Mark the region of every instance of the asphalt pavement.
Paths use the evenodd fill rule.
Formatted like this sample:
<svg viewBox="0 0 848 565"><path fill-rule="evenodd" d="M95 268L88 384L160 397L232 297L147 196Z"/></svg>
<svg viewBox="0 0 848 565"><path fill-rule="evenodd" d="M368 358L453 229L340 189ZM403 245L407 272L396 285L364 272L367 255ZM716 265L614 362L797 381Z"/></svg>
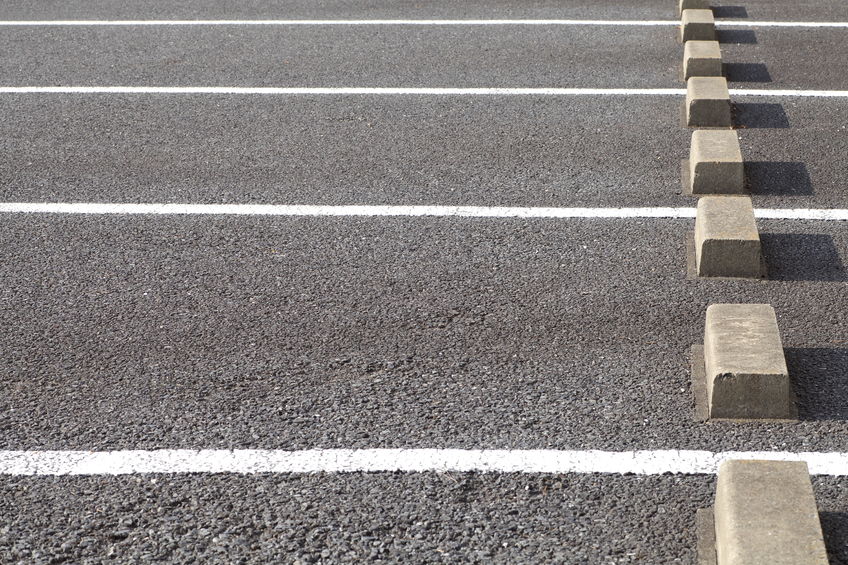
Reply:
<svg viewBox="0 0 848 565"><path fill-rule="evenodd" d="M592 219L3 215L0 230L0 384L0 450L423 448L635 450L644 449L848 452L848 337L848 236L841 221L760 220L769 275L762 282L688 279L686 237L694 222L686 219ZM687 157L690 132L680 125L680 95L480 96L402 95L0 94L0 199L5 202L117 202L618 207L695 206L681 191L680 160ZM135 474L120 476L0 476L0 563L339 563L696 563L695 511L713 504L714 475L395 473L290 474ZM683 88L677 74L682 50L670 26L386 26L7 27L0 38L1 86L317 86ZM319 2L5 2L0 19L305 19L475 18L676 19L676 2L490 1L336 1ZM734 96L735 117L756 208L845 208L846 97ZM718 302L764 302L775 306L800 405L800 423L698 423L690 380L690 347L702 342L705 307ZM846 89L846 28L721 28L731 88ZM718 9L716 15L742 21L848 21L848 4L753 0ZM845 478L818 476L813 480L832 564L848 563L848 498Z"/></svg>
<svg viewBox="0 0 848 565"><path fill-rule="evenodd" d="M680 126L681 96L482 96L361 96L57 95L0 95L0 107L7 118L0 126L6 156L0 164L0 193L5 201L156 202L316 204L409 204L506 206L694 206L695 199L682 194L680 161L688 157L690 132ZM756 207L843 208L848 200L844 190L844 154L848 150L847 107L838 99L772 97L740 98L735 103L741 145L747 160L752 194Z"/></svg>

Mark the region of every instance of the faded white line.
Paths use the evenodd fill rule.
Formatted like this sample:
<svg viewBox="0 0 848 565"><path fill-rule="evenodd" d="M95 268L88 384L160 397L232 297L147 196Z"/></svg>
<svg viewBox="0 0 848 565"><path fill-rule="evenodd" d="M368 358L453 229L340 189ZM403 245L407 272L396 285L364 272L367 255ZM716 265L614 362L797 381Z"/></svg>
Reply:
<svg viewBox="0 0 848 565"><path fill-rule="evenodd" d="M678 88L573 88L565 87L517 88L385 87L238 87L204 86L176 87L172 86L1 86L0 94L177 94L200 95L415 95L438 96L609 96L684 96L687 90ZM730 89L730 95L737 96L812 97L848 97L848 90Z"/></svg>
<svg viewBox="0 0 848 565"><path fill-rule="evenodd" d="M103 26L132 27L159 26L634 26L638 27L677 26L681 23L677 20L597 20L575 19L280 19L258 20L219 19L197 20L158 20L12 20L0 21L0 26L9 27L80 27ZM716 27L787 27L818 28L848 28L848 22L760 21L732 20L720 20L716 22Z"/></svg>
<svg viewBox="0 0 848 565"><path fill-rule="evenodd" d="M65 203L7 202L0 204L0 213L80 214L131 215L226 215L249 216L291 216L412 217L519 218L615 218L628 219L653 218L690 219L695 217L695 208L670 207L587 208L575 207L513 207L398 205L305 205L241 204L177 204L155 203ZM848 220L848 209L756 209L755 216L765 219L818 220Z"/></svg>
<svg viewBox="0 0 848 565"><path fill-rule="evenodd" d="M328 449L294 451L272 450L135 450L100 452L80 451L0 451L0 475L116 475L140 473L228 473L251 474L260 473L433 472L582 473L597 473L651 475L670 473L679 474L715 474L721 462L730 459L806 460L813 475L848 476L848 453L788 452L724 452L664 450L615 452L601 451L414 449Z"/></svg>

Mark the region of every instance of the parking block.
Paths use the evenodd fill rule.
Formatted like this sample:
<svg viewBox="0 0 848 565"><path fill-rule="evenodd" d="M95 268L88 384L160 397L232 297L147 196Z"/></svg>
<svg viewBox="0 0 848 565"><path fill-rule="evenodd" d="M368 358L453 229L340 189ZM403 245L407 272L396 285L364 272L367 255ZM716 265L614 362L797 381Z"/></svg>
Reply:
<svg viewBox="0 0 848 565"><path fill-rule="evenodd" d="M745 190L745 177L743 160L737 134L731 130L696 130L692 136L688 166L688 187L692 194L743 194Z"/></svg>
<svg viewBox="0 0 848 565"><path fill-rule="evenodd" d="M719 467L714 512L717 561L719 565L828 565L828 559L816 503L807 465L801 461L728 460Z"/></svg>
<svg viewBox="0 0 848 565"><path fill-rule="evenodd" d="M691 127L731 127L732 123L729 92L726 79L721 77L692 77L687 80L686 109L686 124Z"/></svg>
<svg viewBox="0 0 848 565"><path fill-rule="evenodd" d="M709 9L709 0L679 0L678 14L682 15L683 11L689 9Z"/></svg>
<svg viewBox="0 0 848 565"><path fill-rule="evenodd" d="M704 336L704 360L709 417L724 419L769 419L792 420L797 419L797 409L788 371L774 309L768 304L714 304L707 308Z"/></svg>
<svg viewBox="0 0 848 565"><path fill-rule="evenodd" d="M681 41L686 42L692 40L704 40L709 41L716 40L715 23L713 12L708 9L686 9L682 12L680 32L680 37Z"/></svg>
<svg viewBox="0 0 848 565"><path fill-rule="evenodd" d="M697 275L701 277L737 277L758 278L764 275L761 244L754 216L752 202L749 197L727 196L705 196L700 199L697 206L695 229L695 259Z"/></svg>
<svg viewBox="0 0 848 565"><path fill-rule="evenodd" d="M702 41L686 41L684 48L683 75L685 81L692 77L721 77L723 73L722 64L722 57L719 43L716 41Z"/></svg>

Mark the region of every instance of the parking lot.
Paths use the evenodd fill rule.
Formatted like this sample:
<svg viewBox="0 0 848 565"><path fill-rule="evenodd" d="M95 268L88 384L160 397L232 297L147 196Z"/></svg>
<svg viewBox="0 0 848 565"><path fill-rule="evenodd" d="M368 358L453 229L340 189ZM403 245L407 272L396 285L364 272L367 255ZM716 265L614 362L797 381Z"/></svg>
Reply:
<svg viewBox="0 0 848 565"><path fill-rule="evenodd" d="M688 156L690 132L683 124L676 1L351 1L27 2L14 0L0 7L0 212L2 349L0 423L0 561L10 563L297 562L696 563L695 511L711 505L716 484L712 471L539 472L529 467L468 471L437 464L439 451L574 452L592 462L608 452L789 452L848 453L848 233L847 220L848 3L751 0L715 9L738 131L769 274L761 282L688 278L686 236L693 228L695 199L682 193L680 161ZM694 417L689 348L703 341L705 309L713 303L769 303L775 308L799 402L800 423L701 423ZM230 472L191 472L171 463L166 450L257 450L269 458L283 451L408 449L421 469L269 472L235 464ZM848 562L848 469L835 464L812 477L832 565ZM135 450L160 454L158 471L69 473L68 457L77 452L114 452L117 458ZM14 463L47 450L57 467L21 467ZM23 213L26 204L69 203L63 211ZM90 213L92 204L136 204L120 213Z"/></svg>

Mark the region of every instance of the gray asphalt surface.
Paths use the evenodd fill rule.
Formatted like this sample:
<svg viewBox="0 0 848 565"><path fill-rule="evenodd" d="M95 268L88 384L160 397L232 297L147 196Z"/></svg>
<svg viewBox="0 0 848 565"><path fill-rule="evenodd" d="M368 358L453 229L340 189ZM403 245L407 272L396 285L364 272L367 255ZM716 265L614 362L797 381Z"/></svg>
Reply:
<svg viewBox="0 0 848 565"><path fill-rule="evenodd" d="M427 204L501 206L691 206L695 199L681 194L680 160L688 157L690 132L679 126L682 97L593 97L271 96L13 95L0 97L0 110L8 118L0 124L0 137L5 157L0 163L0 193L6 201L80 201L321 204ZM842 100L758 97L736 99L736 120L755 204L761 207L846 207L844 154L848 151L848 110Z"/></svg>
<svg viewBox="0 0 848 565"><path fill-rule="evenodd" d="M547 221L432 219L270 219L39 217L6 217L3 230L15 244L2 267L6 313L9 394L5 400L5 447L105 449L242 446L293 449L324 447L652 448L848 450L844 372L848 360L846 271L840 260L848 251L848 239L840 223L767 222L762 225L772 280L760 282L686 281L684 237L691 224L685 221ZM757 302L771 303L780 315L782 333L802 389L806 422L798 425L701 425L694 422L689 380L689 347L702 341L704 311L711 302Z"/></svg>
<svg viewBox="0 0 848 565"><path fill-rule="evenodd" d="M683 47L673 45L678 30L670 27L574 26L219 26L169 27L8 27L0 37L0 48L5 54L0 64L4 86L92 86L96 85L169 86L208 86L515 87L668 88L679 87L679 70ZM730 86L738 88L840 89L848 72L848 50L843 29L759 28L755 29L719 29Z"/></svg>
<svg viewBox="0 0 848 565"><path fill-rule="evenodd" d="M848 443L847 236L842 222L761 221L770 279L759 282L686 279L686 220L520 220L405 218L265 218L42 216L5 215L0 233L0 385L0 449L315 448L396 447L847 451ZM680 126L680 97L660 97L92 96L1 95L0 100L0 197L3 201L572 206L694 206L694 200L680 194L679 161L687 156L689 132ZM695 563L695 511L713 501L713 476L661 476L386 473L338 475L147 475L112 477L0 477L0 563L297 562ZM11 28L0 36L2 85L490 86L676 87L681 49L671 28ZM799 424L702 424L694 421L689 349L702 340L704 309L715 302L768 302L776 308L803 418ZM676 1L626 2L392 1L120 3L75 2L5 2L0 19L119 18L535 18L674 19ZM844 208L845 100L737 97L735 117L757 207ZM736 88L845 89L845 30L760 29L722 31L727 72ZM718 9L720 18L848 21L848 3L751 1ZM848 563L848 480L814 478L831 563Z"/></svg>
<svg viewBox="0 0 848 565"><path fill-rule="evenodd" d="M407 474L266 476L148 476L97 478L18 478L6 480L0 486L0 506L7 524L0 532L0 556L7 560L22 558L30 563L83 562L148 563L152 562L303 563L351 562L420 563L694 563L696 539L693 517L697 509L712 505L714 478L675 476L452 474ZM848 562L848 515L843 511L848 503L844 481L827 478L813 478L822 525L832 564ZM44 509L40 515L30 515L9 501Z"/></svg>
<svg viewBox="0 0 848 565"><path fill-rule="evenodd" d="M319 3L312 0L231 0L205 1L193 0L177 3L165 3L154 0L141 0L129 3L106 0L89 0L49 1L34 3L23 0L11 0L3 4L2 13L4 19L124 19L129 18L150 19L175 18L197 19L226 18L271 19L320 18L342 19L419 18L497 18L638 19L676 19L677 3L664 0L629 0L625 3L614 0L529 0L518 3L508 0L467 0L461 3L450 0L360 0L326 0ZM732 19L801 21L848 21L848 5L842 2L825 2L818 0L775 1L771 0L747 0L743 2L716 3L718 17L727 16Z"/></svg>

